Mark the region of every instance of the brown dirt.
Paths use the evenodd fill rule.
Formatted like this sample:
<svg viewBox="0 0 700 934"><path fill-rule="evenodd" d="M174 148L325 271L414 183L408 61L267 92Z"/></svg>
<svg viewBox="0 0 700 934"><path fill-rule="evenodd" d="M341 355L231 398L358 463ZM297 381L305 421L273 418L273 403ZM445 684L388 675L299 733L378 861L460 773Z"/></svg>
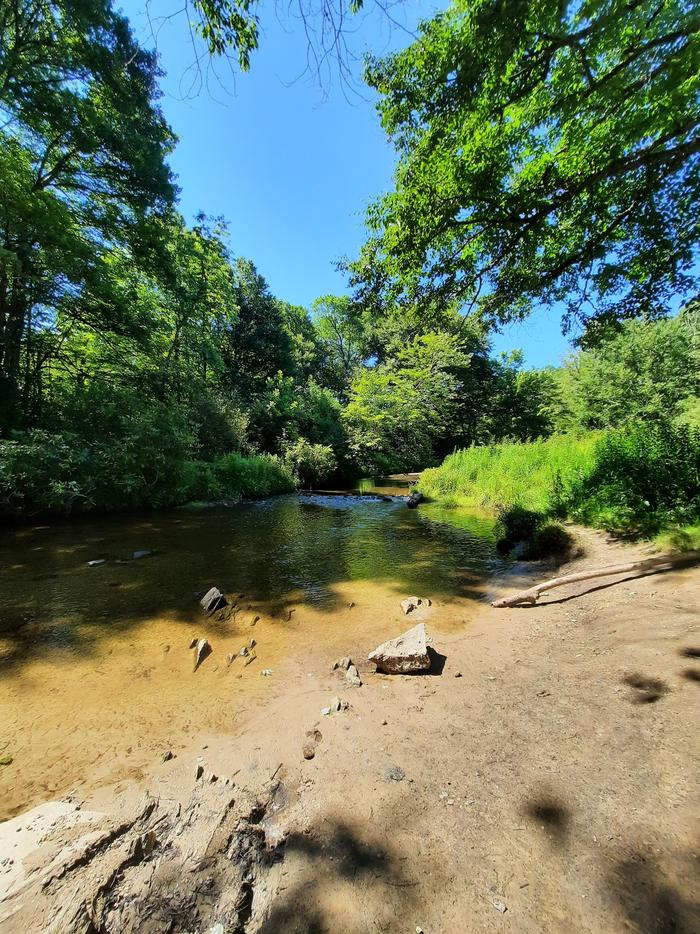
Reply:
<svg viewBox="0 0 700 934"><path fill-rule="evenodd" d="M141 800L145 783L125 782L84 801L85 824L45 828L35 814L0 825L0 930L209 931L219 921L227 932L415 932L637 932L647 934L700 931L698 805L700 681L699 568L612 582L596 580L554 592L534 607L498 611L485 605L465 629L457 626L456 605L435 606L428 621L441 673L425 676L375 675L365 661L370 646L353 631L353 645L307 646L284 668L284 682L237 736L207 737L156 768L146 781L151 803ZM632 559L644 549L611 543L599 535L582 531L586 553L563 571ZM360 670L364 686L350 689L330 666L337 654L350 654ZM497 590L504 594L548 575L548 569L519 567ZM325 718L319 711L336 694L351 701L351 709ZM314 728L322 733L313 759L305 760L301 750ZM15 851L25 853L3 872L2 858ZM204 777L195 782L196 757L204 759Z"/></svg>

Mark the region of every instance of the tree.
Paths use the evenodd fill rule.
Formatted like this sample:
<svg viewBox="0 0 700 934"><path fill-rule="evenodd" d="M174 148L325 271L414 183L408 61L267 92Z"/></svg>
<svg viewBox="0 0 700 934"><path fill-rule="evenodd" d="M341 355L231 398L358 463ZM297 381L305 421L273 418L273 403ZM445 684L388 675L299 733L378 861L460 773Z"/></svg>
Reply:
<svg viewBox="0 0 700 934"><path fill-rule="evenodd" d="M334 389L340 399L345 401L352 377L368 356L366 328L361 316L361 310L346 296L336 296L328 295L316 299L312 305L312 318L320 341L325 352L323 375L327 384Z"/></svg>
<svg viewBox="0 0 700 934"><path fill-rule="evenodd" d="M455 0L447 11L422 24L418 40L404 51L368 62L367 81L381 96L378 106L383 125L399 154L394 191L377 201L368 214L370 237L351 269L358 300L382 309L398 302L410 308L455 302L477 311L488 321L506 321L526 314L534 302L566 301L565 327L643 315L663 315L673 295L691 292L694 280L692 268L700 237L696 215L700 192L700 18L696 6L683 0L589 0L547 4L533 0Z"/></svg>
<svg viewBox="0 0 700 934"><path fill-rule="evenodd" d="M156 104L158 71L155 57L135 42L125 18L115 13L107 0L27 0L21 3L0 2L0 108L5 118L0 139L0 337L0 431L18 423L21 396L31 390L21 369L23 342L30 342L36 327L70 315L74 321L124 332L129 329L128 309L116 303L110 256L116 249L151 270L162 260L158 220L173 201L174 188L165 159L175 140Z"/></svg>
<svg viewBox="0 0 700 934"><path fill-rule="evenodd" d="M691 330L683 316L656 322L627 321L615 336L592 349L583 351L569 358L559 376L562 411L558 418L558 427L577 430L615 427L645 421L666 422L682 416L689 401L696 400L700 391L700 351L694 344Z"/></svg>
<svg viewBox="0 0 700 934"><path fill-rule="evenodd" d="M462 386L454 371L468 366L469 360L454 336L435 333L419 337L392 362L360 371L352 384L349 402L343 414L348 435L350 452L360 468L367 471L414 470L429 466L435 461L437 448L440 442L453 437L458 428L463 399Z"/></svg>

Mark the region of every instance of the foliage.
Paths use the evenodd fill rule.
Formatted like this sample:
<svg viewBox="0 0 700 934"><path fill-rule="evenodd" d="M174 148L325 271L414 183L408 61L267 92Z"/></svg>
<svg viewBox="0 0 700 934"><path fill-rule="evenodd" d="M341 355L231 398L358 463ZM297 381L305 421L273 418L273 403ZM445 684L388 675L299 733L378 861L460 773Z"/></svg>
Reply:
<svg viewBox="0 0 700 934"><path fill-rule="evenodd" d="M172 414L161 410L146 418L142 411L127 435L107 440L86 441L78 436L34 430L13 441L0 441L0 515L50 513L67 514L92 510L108 511L129 508L162 507L193 500L265 496L294 489L294 479L278 459L267 455L247 457L231 452L213 463L188 460L186 438L168 424Z"/></svg>
<svg viewBox="0 0 700 934"><path fill-rule="evenodd" d="M685 320L681 317L656 322L640 321L625 322L610 338L569 358L561 371L558 381L560 412L556 420L560 428L572 430L615 427L640 420L663 421L676 418L692 422L692 410L700 389L700 355Z"/></svg>
<svg viewBox="0 0 700 934"><path fill-rule="evenodd" d="M67 328L73 323L127 332L131 328L113 278L120 266L112 257L148 268L160 257L159 221L175 193L165 158L175 141L157 106L157 64L155 55L142 49L132 36L126 19L114 12L109 0L86 3L69 0L28 0L22 3L0 3L0 112L3 118L0 136L0 177L3 191L0 212L0 429L18 425L24 404L20 383L22 344L26 331L61 316Z"/></svg>
<svg viewBox="0 0 700 934"><path fill-rule="evenodd" d="M350 400L343 414L348 434L348 445L355 460L365 471L415 470L435 460L435 442L447 436L455 423L460 402L460 383L451 369L466 365L468 361L455 338L439 333L418 337L391 362L361 372L352 385Z"/></svg>
<svg viewBox="0 0 700 934"><path fill-rule="evenodd" d="M700 517L700 431L679 424L647 422L631 424L606 433L592 432L581 437L559 436L528 444L503 444L454 452L439 468L423 472L419 487L427 496L457 498L463 506L495 508L509 544L527 539L537 551L537 533L545 528L553 516L566 517L621 533L650 536L664 529L690 528ZM558 532L546 532L545 541L556 539ZM676 532L679 545L683 532Z"/></svg>
<svg viewBox="0 0 700 934"><path fill-rule="evenodd" d="M419 482L419 489L429 497L457 496L462 504L474 508L496 508L516 505L533 513L548 513L553 507L553 501L558 487L572 483L576 477L586 475L593 464L596 444L600 436L594 432L581 437L559 435L529 443L503 443L457 451L447 457L439 467L424 471Z"/></svg>
<svg viewBox="0 0 700 934"><path fill-rule="evenodd" d="M694 215L700 192L700 23L695 6L682 0L585 0L575 3L484 0L453 0L449 8L421 25L417 40L406 49L368 62L367 81L381 95L378 106L382 122L399 155L394 188L368 211L370 237L352 271L359 301L383 311L398 303L411 309L453 304L475 309L488 320L506 321L526 314L535 302L566 301L565 325L583 321L592 329L613 320L667 312L674 297L692 292L699 234Z"/></svg>
<svg viewBox="0 0 700 934"><path fill-rule="evenodd" d="M337 468L337 461L333 450L329 445L313 444L301 437L297 442L287 444L284 453L284 463L302 487L312 488L329 479Z"/></svg>
<svg viewBox="0 0 700 934"><path fill-rule="evenodd" d="M700 432L686 427L661 424L631 424L602 438L596 448L594 463L589 472L581 476L572 484L564 501L569 514L586 523L611 530L650 534L670 525L688 523L700 517Z"/></svg>

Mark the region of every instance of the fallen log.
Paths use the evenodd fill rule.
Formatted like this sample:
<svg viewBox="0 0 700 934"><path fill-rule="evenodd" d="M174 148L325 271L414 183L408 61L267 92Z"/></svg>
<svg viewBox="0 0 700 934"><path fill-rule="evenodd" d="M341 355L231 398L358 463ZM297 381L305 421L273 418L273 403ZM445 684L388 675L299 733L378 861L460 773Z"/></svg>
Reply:
<svg viewBox="0 0 700 934"><path fill-rule="evenodd" d="M542 593L568 584L606 576L612 576L637 571L641 572L669 570L687 564L692 564L700 561L700 551L691 551L686 553L662 555L601 568L578 572L551 579L510 596L493 601L491 605L498 608L511 607L524 603L534 605Z"/></svg>

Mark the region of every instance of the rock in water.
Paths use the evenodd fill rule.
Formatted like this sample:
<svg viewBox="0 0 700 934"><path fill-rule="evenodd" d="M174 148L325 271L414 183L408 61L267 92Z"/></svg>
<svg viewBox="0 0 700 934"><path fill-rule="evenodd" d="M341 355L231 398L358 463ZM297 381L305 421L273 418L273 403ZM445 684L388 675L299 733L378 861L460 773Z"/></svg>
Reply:
<svg viewBox="0 0 700 934"><path fill-rule="evenodd" d="M354 686L361 686L362 684L358 671L355 665L351 664L347 669L345 677L348 684Z"/></svg>
<svg viewBox="0 0 700 934"><path fill-rule="evenodd" d="M423 494L417 491L413 491L410 495L407 502L408 508L416 508L423 499Z"/></svg>
<svg viewBox="0 0 700 934"><path fill-rule="evenodd" d="M227 601L223 594L215 587L212 587L204 596L201 600L200 603L205 612L210 614L227 605Z"/></svg>
<svg viewBox="0 0 700 934"><path fill-rule="evenodd" d="M425 626L421 623L395 639L387 641L379 646L368 656L369 660L375 662L377 670L387 673L409 673L429 670L431 666L430 658L428 652Z"/></svg>
<svg viewBox="0 0 700 934"><path fill-rule="evenodd" d="M132 560L138 560L152 555L153 554L152 550L146 549L137 550L132 553Z"/></svg>
<svg viewBox="0 0 700 934"><path fill-rule="evenodd" d="M195 650L195 658L194 671L196 671L202 662L211 654L212 650L211 646L206 639L201 639L196 643Z"/></svg>

